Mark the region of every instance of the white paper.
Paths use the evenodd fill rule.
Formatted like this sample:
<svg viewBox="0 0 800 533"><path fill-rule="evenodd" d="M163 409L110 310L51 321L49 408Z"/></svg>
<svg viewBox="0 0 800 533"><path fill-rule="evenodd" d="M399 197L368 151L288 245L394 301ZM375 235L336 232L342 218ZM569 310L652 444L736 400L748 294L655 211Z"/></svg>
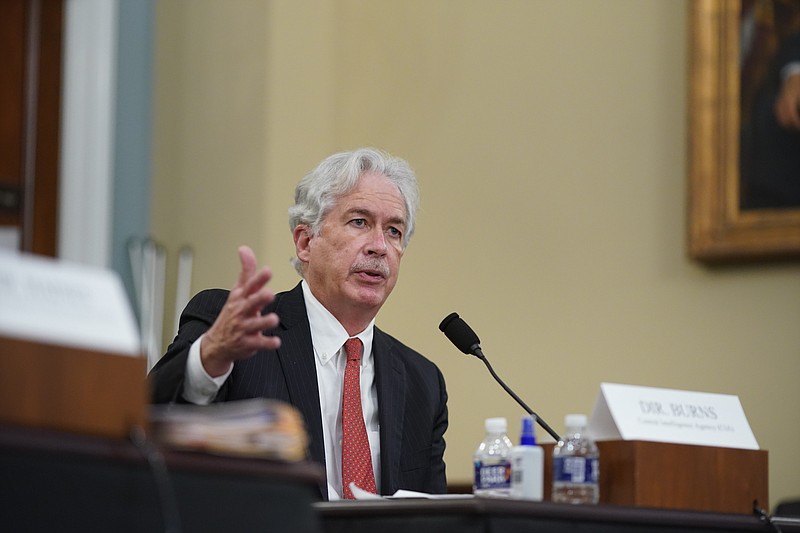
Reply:
<svg viewBox="0 0 800 533"><path fill-rule="evenodd" d="M350 485L351 492L356 500L370 500L393 499L470 499L474 497L472 494L432 494L401 489L396 491L392 496L381 496L359 488L353 481Z"/></svg>
<svg viewBox="0 0 800 533"><path fill-rule="evenodd" d="M0 250L0 335L51 344L133 356L142 356L136 322L119 277L113 271L80 265L32 255Z"/></svg>
<svg viewBox="0 0 800 533"><path fill-rule="evenodd" d="M353 482L350 483L350 488L353 495L356 500L369 500L382 499L382 496L373 493L366 490L360 488Z"/></svg>
<svg viewBox="0 0 800 533"><path fill-rule="evenodd" d="M466 499L471 499L475 496L471 494L432 494L400 489L391 496L388 496L387 499Z"/></svg>
<svg viewBox="0 0 800 533"><path fill-rule="evenodd" d="M597 440L637 440L748 449L759 449L758 445L750 427L738 397L729 395L606 383L602 382L587 431Z"/></svg>

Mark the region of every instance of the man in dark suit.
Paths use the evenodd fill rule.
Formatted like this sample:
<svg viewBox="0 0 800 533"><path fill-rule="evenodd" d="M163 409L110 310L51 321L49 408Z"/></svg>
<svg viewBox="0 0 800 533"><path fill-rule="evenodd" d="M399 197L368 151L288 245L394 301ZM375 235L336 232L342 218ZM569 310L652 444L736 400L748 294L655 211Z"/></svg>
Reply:
<svg viewBox="0 0 800 533"><path fill-rule="evenodd" d="M446 390L442 374L433 363L375 326L375 317L397 282L400 261L413 231L419 195L415 175L406 162L372 148L331 155L298 184L289 217L296 250L295 267L303 279L292 291L275 294L265 286L272 276L268 267L259 270L252 250L240 247L241 273L232 290L212 289L197 294L184 309L176 338L150 374L154 403L185 402L200 404L263 397L288 401L302 413L310 436L309 458L325 466L328 483L322 490L322 498L352 497L350 489L353 430L363 434L364 463L358 469L357 485L386 495L402 489L434 493L446 492L443 436L447 426ZM343 429L343 404L352 404L348 391L360 389L358 430ZM362 353L356 372L360 377L354 388L345 368L352 357L347 348L354 340Z"/></svg>

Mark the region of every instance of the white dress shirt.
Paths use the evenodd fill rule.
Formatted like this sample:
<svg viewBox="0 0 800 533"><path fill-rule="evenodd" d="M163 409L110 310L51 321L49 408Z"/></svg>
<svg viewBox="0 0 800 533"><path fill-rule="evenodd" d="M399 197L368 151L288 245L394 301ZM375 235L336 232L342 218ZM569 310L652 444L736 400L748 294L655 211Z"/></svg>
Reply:
<svg viewBox="0 0 800 533"><path fill-rule="evenodd" d="M341 463L342 433L341 407L346 359L343 346L349 335L341 324L313 295L305 280L302 280L302 288L309 321L315 358L322 423L328 486L328 499L333 500L340 499L342 490L342 467ZM374 385L375 369L372 348L374 320L362 332L356 335L362 342L364 347L361 362L360 382L363 413L369 441L376 486L380 488L380 466L379 455L380 445L377 392ZM183 395L186 400L196 404L205 405L212 401L231 371L217 378L212 378L205 372L200 357L202 335L190 348L187 364Z"/></svg>

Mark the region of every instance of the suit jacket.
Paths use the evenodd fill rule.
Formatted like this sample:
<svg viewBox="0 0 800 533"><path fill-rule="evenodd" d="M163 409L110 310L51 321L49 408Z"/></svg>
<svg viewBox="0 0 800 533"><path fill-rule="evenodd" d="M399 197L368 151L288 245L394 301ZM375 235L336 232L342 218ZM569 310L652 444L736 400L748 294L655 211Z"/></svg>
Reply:
<svg viewBox="0 0 800 533"><path fill-rule="evenodd" d="M432 362L376 327L373 338L373 350L380 428L381 494L391 494L400 488L437 494L446 492L445 465L443 459L445 444L443 436L448 424L446 388L442 374ZM304 418L309 437L309 459L325 465L324 447L316 370L310 328L301 287L299 283L292 291L277 294L275 300L262 312L276 312L280 319L280 326L265 333L281 337L281 347L274 351L259 351L253 357L236 362L231 374L221 389L215 401L229 401L260 397L282 400L295 406ZM191 344L211 326L228 298L228 290L210 289L199 293L188 303L181 316L178 334L164 356L149 374L153 403L181 402L186 362ZM322 497L327 498L327 490L322 489Z"/></svg>

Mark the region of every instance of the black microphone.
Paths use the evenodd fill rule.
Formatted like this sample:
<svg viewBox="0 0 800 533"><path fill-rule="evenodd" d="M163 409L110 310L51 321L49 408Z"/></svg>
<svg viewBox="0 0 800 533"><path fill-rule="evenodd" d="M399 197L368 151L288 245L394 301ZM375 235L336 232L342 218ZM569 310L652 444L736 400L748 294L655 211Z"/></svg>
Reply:
<svg viewBox="0 0 800 533"><path fill-rule="evenodd" d="M457 313L453 312L443 319L439 326L439 328L455 346L465 354L470 355L474 355L483 361L494 378L512 398L516 400L518 404L522 406L525 411L535 419L540 426L544 429L558 442L560 439L559 435L507 386L503 381L495 372L483 353L480 345L480 341L476 333L472 329Z"/></svg>

